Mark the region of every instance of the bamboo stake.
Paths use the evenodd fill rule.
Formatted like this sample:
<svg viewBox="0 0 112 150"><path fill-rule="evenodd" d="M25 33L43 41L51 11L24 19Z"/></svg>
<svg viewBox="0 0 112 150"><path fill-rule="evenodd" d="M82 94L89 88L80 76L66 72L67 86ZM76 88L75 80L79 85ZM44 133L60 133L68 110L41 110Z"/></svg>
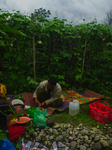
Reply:
<svg viewBox="0 0 112 150"><path fill-rule="evenodd" d="M85 43L85 47L84 51L83 58L82 71L82 77L83 75L84 69L85 57L86 49L87 43L87 39L86 37Z"/></svg>
<svg viewBox="0 0 112 150"><path fill-rule="evenodd" d="M31 13L31 18L33 25L33 69L34 79L36 82L36 66L35 53L35 43L34 30L34 22L33 13Z"/></svg>

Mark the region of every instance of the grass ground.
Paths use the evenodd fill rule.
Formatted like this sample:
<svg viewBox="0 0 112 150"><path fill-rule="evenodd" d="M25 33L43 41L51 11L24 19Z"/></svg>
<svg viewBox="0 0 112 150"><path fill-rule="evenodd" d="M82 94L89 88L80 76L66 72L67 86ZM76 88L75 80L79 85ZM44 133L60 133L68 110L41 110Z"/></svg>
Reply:
<svg viewBox="0 0 112 150"><path fill-rule="evenodd" d="M62 112L56 111L50 116L49 115L48 120L53 120L54 122L61 123L67 123L67 124L69 123L74 125L75 126L79 125L81 122L83 125L84 126L88 126L92 128L93 127L98 127L99 125L100 130L101 128L103 132L106 133L106 129L102 128L104 127L104 124L102 124L96 121L92 118L90 116L90 109L89 104L82 104L84 105L80 105L80 110L78 114L74 116L69 115L69 109L66 109L66 110ZM112 99L108 100L106 100L111 106ZM112 127L112 123L107 123L109 124L107 125Z"/></svg>

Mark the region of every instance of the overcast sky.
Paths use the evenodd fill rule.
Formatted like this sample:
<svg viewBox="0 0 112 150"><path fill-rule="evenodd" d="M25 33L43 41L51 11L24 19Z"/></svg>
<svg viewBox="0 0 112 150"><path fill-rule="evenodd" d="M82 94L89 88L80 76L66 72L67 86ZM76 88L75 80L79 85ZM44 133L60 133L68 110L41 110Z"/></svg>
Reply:
<svg viewBox="0 0 112 150"><path fill-rule="evenodd" d="M34 9L38 9L42 7L43 8L47 10L50 10L52 15L51 14L51 18L55 17L57 11L58 17L59 18L64 18L68 20L69 22L72 21L76 24L80 23L82 19L84 19L89 20L90 18L94 19L95 18L97 19L98 23L102 23L103 21L106 17L106 13L110 10L112 9L112 0L0 0L0 8L2 8L6 9L10 11L14 9L17 10L18 10L22 13L29 13L29 16L33 11L34 13Z"/></svg>

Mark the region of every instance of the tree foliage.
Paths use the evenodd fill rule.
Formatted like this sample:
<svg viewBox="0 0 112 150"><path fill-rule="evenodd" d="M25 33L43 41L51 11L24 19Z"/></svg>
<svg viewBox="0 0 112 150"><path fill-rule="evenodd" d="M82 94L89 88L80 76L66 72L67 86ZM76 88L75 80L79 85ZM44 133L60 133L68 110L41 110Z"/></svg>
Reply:
<svg viewBox="0 0 112 150"><path fill-rule="evenodd" d="M47 79L51 76L57 77L59 82L63 88L70 89L77 89L80 87L88 88L95 91L105 89L109 90L112 86L111 74L112 70L112 59L111 61L112 53L111 49L112 47L112 33L111 29L107 26L103 24L97 24L97 21L95 19L90 21L89 23L85 23L77 25L73 25L72 23L68 24L66 19L58 19L58 17L55 17L51 20L46 20L46 18L41 18L41 22L44 24L40 24L40 18L35 18L35 35L36 57L36 74L36 78L37 82L33 82L33 64L32 51L33 53L32 44L32 33L33 25L31 21L31 17L27 15L22 14L18 11L13 13L9 13L8 11L0 10L0 16L1 20L0 29L0 44L2 65L2 74L0 77L2 83L6 85L8 89L8 93L16 93L25 91L29 92L33 92L36 86L41 80ZM84 69L82 75L82 65L84 62ZM83 61L84 55L85 51L85 61ZM10 29L11 33L6 30ZM85 46L85 41L88 43Z"/></svg>
<svg viewBox="0 0 112 150"><path fill-rule="evenodd" d="M106 17L104 21L104 23L108 26L110 26L112 23L112 10L111 10L106 13Z"/></svg>
<svg viewBox="0 0 112 150"><path fill-rule="evenodd" d="M40 8L39 9L35 9L34 11L34 15L35 19L39 20L40 19L45 18L49 18L51 14L50 10L45 11L47 10L46 9Z"/></svg>

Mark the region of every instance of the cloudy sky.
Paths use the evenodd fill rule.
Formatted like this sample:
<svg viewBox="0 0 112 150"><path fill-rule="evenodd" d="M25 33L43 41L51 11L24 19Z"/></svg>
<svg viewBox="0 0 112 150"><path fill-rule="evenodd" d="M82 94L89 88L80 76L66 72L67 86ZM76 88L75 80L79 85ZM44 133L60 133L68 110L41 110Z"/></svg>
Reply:
<svg viewBox="0 0 112 150"><path fill-rule="evenodd" d="M52 15L51 14L51 18L55 17L57 12L58 15L58 18L64 18L68 20L69 22L72 21L76 24L80 23L82 19L90 20L90 18L94 19L95 18L97 19L98 23L102 23L106 17L106 13L110 11L112 8L112 0L0 0L0 8L3 8L9 10L9 11L14 10L12 9L18 10L22 13L29 13L29 16L33 11L34 13L34 9L38 9L42 7L43 8L47 10L50 10Z"/></svg>

